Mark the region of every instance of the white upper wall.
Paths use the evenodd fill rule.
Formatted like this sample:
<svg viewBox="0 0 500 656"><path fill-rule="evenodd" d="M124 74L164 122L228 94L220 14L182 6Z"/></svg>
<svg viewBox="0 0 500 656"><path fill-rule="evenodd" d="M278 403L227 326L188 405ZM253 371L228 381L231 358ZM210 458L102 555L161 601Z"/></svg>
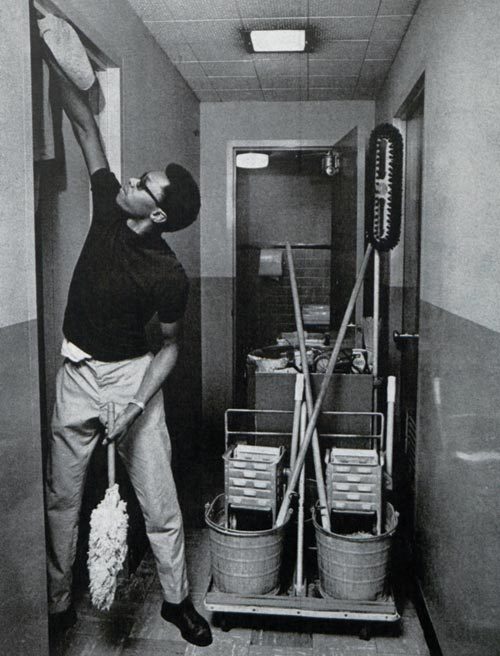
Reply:
<svg viewBox="0 0 500 656"><path fill-rule="evenodd" d="M332 145L357 126L360 142L365 141L374 125L374 103L370 101L309 101L305 102L234 102L201 104L201 194L202 198L201 221L201 277L231 277L233 273L233 244L234 226L228 224L226 212L227 208L227 144L234 141L296 141L299 148L301 142L315 141L327 145Z"/></svg>
<svg viewBox="0 0 500 656"><path fill-rule="evenodd" d="M377 103L377 123L392 119L418 78L425 72L424 156L422 227L421 296L423 300L492 329L500 331L500 258L498 252L500 232L500 2L496 0L422 0Z"/></svg>
<svg viewBox="0 0 500 656"><path fill-rule="evenodd" d="M2 235L0 242L0 328L36 318L36 291L33 208L34 204L32 138L31 104L30 49L19 45L26 43L29 32L29 20L28 3L17 0L7 0L0 3L0 24L4 27L0 41L0 171L1 189L0 218Z"/></svg>

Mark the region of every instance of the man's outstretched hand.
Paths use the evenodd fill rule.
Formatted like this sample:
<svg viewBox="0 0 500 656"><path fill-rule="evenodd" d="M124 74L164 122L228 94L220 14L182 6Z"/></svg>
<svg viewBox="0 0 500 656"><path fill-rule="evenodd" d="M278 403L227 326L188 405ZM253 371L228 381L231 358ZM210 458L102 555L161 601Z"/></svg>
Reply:
<svg viewBox="0 0 500 656"><path fill-rule="evenodd" d="M112 431L108 433L108 429L106 426L106 432L103 441L103 445L106 446L113 441L118 441L122 439L131 427L134 422L141 413L141 408L134 404L128 404L117 416L114 422L114 426Z"/></svg>

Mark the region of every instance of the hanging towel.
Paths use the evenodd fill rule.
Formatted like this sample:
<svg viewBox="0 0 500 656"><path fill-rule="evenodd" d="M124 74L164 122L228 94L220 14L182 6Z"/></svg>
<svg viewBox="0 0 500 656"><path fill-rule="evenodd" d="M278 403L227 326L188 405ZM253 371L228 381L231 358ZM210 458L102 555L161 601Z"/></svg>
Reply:
<svg viewBox="0 0 500 656"><path fill-rule="evenodd" d="M49 99L49 72L47 64L42 61L38 71L40 78L37 83L33 87L33 104L34 108L33 125L33 139L34 161L52 159L55 157L53 124L51 107Z"/></svg>
<svg viewBox="0 0 500 656"><path fill-rule="evenodd" d="M95 80L95 75L85 49L76 31L68 22L51 14L47 14L44 18L37 20L41 37L64 72L73 82L77 87L83 91L89 90Z"/></svg>

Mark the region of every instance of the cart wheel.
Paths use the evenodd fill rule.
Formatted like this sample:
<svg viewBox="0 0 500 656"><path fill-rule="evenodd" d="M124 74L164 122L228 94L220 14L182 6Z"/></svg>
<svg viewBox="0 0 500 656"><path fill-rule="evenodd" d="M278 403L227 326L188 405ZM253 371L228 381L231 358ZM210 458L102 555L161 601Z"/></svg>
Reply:
<svg viewBox="0 0 500 656"><path fill-rule="evenodd" d="M371 627L367 624L363 624L360 630L359 637L361 640L368 641L370 640L372 634Z"/></svg>
<svg viewBox="0 0 500 656"><path fill-rule="evenodd" d="M402 619L398 619L390 624L390 634L391 636L396 638L401 636L402 632Z"/></svg>
<svg viewBox="0 0 500 656"><path fill-rule="evenodd" d="M227 617L221 615L218 619L218 624L221 631L225 632L229 632L231 628L230 624L227 618Z"/></svg>

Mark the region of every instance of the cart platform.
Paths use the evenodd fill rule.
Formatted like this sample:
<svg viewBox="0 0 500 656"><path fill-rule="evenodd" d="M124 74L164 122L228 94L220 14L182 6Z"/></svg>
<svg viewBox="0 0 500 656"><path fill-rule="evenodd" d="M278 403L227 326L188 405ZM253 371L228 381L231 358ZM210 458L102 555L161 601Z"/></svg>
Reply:
<svg viewBox="0 0 500 656"><path fill-rule="evenodd" d="M309 596L297 596L284 594L268 595L242 595L220 592L215 586L211 577L204 601L205 607L212 612L224 613L270 615L324 619L351 620L374 622L397 622L401 617L397 610L392 591L385 597L372 601L344 600L320 596L317 582L309 585Z"/></svg>

